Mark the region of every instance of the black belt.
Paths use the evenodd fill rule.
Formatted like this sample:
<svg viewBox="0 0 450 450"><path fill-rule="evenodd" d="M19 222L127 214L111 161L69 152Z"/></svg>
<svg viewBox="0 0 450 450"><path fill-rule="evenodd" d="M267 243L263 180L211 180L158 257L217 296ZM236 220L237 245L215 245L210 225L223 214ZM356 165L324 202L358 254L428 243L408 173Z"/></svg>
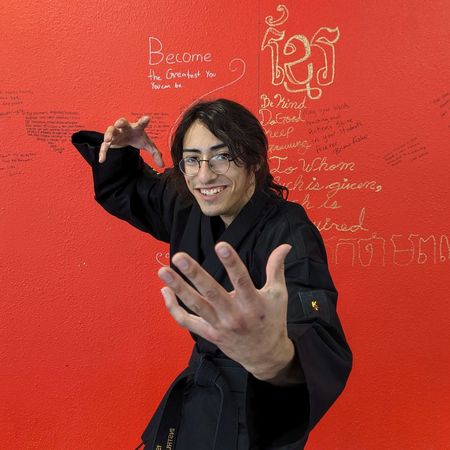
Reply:
<svg viewBox="0 0 450 450"><path fill-rule="evenodd" d="M142 443L136 450L145 445L145 450L155 450L176 449L176 440L181 419L184 390L188 379L192 379L195 384L200 387L216 387L220 396L220 409L215 431L214 444L211 450L233 450L237 448L238 426L238 407L233 397L232 390L244 392L246 382L245 369L230 359L224 358L218 358L208 353L199 353L195 346L188 366L175 380L169 388L163 400L161 418L155 434L154 428L155 424L151 421L142 435Z"/></svg>

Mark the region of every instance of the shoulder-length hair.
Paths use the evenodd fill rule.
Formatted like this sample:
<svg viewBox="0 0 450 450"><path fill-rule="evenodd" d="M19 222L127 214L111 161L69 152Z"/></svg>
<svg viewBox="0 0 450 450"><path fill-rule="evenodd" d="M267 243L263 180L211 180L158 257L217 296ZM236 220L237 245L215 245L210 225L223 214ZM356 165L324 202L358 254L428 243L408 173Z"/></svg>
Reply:
<svg viewBox="0 0 450 450"><path fill-rule="evenodd" d="M171 155L174 167L171 177L181 192L187 192L184 176L179 168L179 163L183 156L183 138L190 127L196 120L200 120L210 131L226 145L236 164L243 166L249 171L253 172L255 176L255 190L260 190L271 196L276 196L287 199L289 189L276 183L271 175L268 162L268 141L265 133L258 119L245 107L233 101L225 99L218 99L211 101L200 101L191 106L183 115L172 137L171 144Z"/></svg>

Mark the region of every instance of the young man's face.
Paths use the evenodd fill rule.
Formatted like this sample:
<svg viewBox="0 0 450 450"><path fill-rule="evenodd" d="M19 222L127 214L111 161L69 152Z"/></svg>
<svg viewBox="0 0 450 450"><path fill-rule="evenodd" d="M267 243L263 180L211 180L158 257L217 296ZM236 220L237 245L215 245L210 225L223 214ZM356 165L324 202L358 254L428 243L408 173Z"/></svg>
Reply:
<svg viewBox="0 0 450 450"><path fill-rule="evenodd" d="M219 175L212 172L206 161L201 163L201 168L196 176L184 176L188 188L195 198L204 214L210 216L220 215L226 226L230 224L251 197L255 189L255 177L253 173L249 173L245 167L239 167L232 160L227 172ZM221 147L222 141L212 134L209 130L201 121L197 120L191 126L186 133L183 140L183 157L194 157L202 160L210 158L218 154L230 154L226 146Z"/></svg>

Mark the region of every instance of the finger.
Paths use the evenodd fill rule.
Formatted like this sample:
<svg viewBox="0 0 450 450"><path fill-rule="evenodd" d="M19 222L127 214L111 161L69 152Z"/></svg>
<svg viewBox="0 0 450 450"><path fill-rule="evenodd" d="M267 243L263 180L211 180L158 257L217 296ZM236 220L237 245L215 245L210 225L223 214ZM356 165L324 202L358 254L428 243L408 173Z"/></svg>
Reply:
<svg viewBox="0 0 450 450"><path fill-rule="evenodd" d="M215 324L218 319L216 314L213 308L197 291L178 275L175 271L168 267L163 267L158 271L158 275L171 289L186 306L193 312L207 321L208 323Z"/></svg>
<svg viewBox="0 0 450 450"><path fill-rule="evenodd" d="M292 248L292 246L288 244L282 244L273 250L268 259L266 267L266 286L271 286L279 284L285 285L285 275L284 266L285 258Z"/></svg>
<svg viewBox="0 0 450 450"><path fill-rule="evenodd" d="M117 133L116 127L113 125L107 128L104 134L104 141L110 144L112 143L114 137Z"/></svg>
<svg viewBox="0 0 450 450"><path fill-rule="evenodd" d="M114 126L109 126L105 132L104 135L104 139L101 145L99 153L99 162L102 163L104 162L106 158L106 154L112 142L113 137L114 133Z"/></svg>
<svg viewBox="0 0 450 450"><path fill-rule="evenodd" d="M111 144L106 142L102 142L99 153L99 160L98 158L99 163L103 163L106 159L106 155L109 148Z"/></svg>
<svg viewBox="0 0 450 450"><path fill-rule="evenodd" d="M190 314L178 304L175 294L170 288L166 287L160 289L164 299L165 305L171 315L178 324L182 327L208 340L213 338L212 328L203 318Z"/></svg>
<svg viewBox="0 0 450 450"><path fill-rule="evenodd" d="M172 259L173 264L189 279L200 293L219 314L223 314L225 311L229 311L233 304L229 300L229 295L225 289L208 273L194 260L187 254L180 252L174 255Z"/></svg>
<svg viewBox="0 0 450 450"><path fill-rule="evenodd" d="M147 141L143 148L149 152L152 156L153 160L154 160L158 167L163 168L164 164L162 157L162 155L149 137L145 133L143 134L147 137ZM142 116L136 123L134 127L136 129L144 130L148 126L150 122L150 116Z"/></svg>
<svg viewBox="0 0 450 450"><path fill-rule="evenodd" d="M145 129L148 125L150 121L150 117L148 116L143 116L137 121L136 126L136 128L143 129Z"/></svg>
<svg viewBox="0 0 450 450"><path fill-rule="evenodd" d="M122 130L129 129L131 128L131 124L129 122L126 118L122 117L123 118L119 118L114 124L114 127L118 128Z"/></svg>
<svg viewBox="0 0 450 450"><path fill-rule="evenodd" d="M216 245L215 249L218 256L225 268L238 297L253 299L256 289L250 276L247 269L237 253L227 242L220 242Z"/></svg>

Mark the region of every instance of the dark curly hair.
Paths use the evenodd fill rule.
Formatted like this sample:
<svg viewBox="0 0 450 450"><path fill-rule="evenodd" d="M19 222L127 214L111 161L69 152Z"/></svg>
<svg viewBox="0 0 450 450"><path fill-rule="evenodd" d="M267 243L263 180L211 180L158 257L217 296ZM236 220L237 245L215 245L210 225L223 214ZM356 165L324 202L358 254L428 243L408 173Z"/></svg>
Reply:
<svg viewBox="0 0 450 450"><path fill-rule="evenodd" d="M191 106L183 115L172 137L171 146L171 154L174 167L171 176L181 192L187 192L186 184L183 175L178 166L183 154L183 138L190 127L196 120L200 120L209 130L227 146L237 165L243 166L255 174L255 190L260 190L271 196L276 196L287 199L289 189L276 183L271 175L268 163L268 142L264 131L258 119L245 107L233 101L225 99L218 99L210 101L200 101Z"/></svg>

